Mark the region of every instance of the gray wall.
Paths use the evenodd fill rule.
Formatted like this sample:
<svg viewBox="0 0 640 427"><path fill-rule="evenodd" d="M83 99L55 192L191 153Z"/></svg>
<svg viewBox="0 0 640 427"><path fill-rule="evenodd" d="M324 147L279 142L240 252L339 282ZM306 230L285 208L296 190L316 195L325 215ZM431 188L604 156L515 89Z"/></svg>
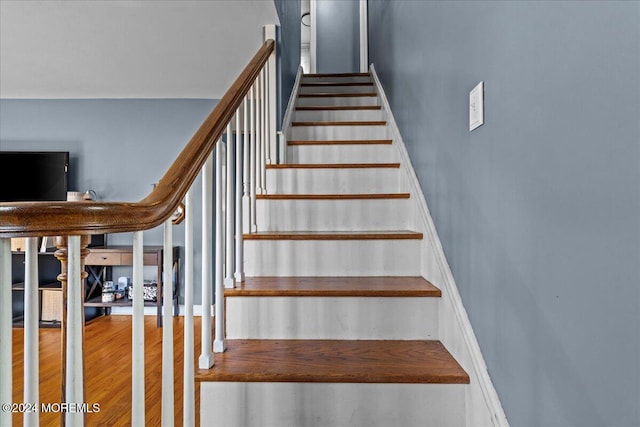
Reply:
<svg viewBox="0 0 640 427"><path fill-rule="evenodd" d="M430 2L370 0L369 5L370 54L390 100L491 375L512 426L630 427L640 425L640 158L640 2ZM468 131L468 92L482 79L485 83L485 125L472 132Z"/></svg>
<svg viewBox="0 0 640 427"><path fill-rule="evenodd" d="M179 100L173 99L135 100L12 100L2 99L0 103L0 151L20 150L70 151L70 179L69 190L96 190L99 200L110 201L137 201L147 195L171 164L216 103L216 100ZM200 199L201 185L198 177L194 187L197 212L194 227L196 253L194 257L196 289L200 289ZM158 228L145 232L145 245L162 245L162 228ZM132 244L132 235L128 233L108 235L108 244ZM184 226L174 226L174 245L184 246ZM115 274L131 275L125 269ZM195 298L198 304L200 291L196 291Z"/></svg>
<svg viewBox="0 0 640 427"><path fill-rule="evenodd" d="M278 128L281 129L281 124L295 80L300 61L301 34L300 29L301 5L300 0L274 0L280 21L280 35L278 44L280 75L280 110L278 116Z"/></svg>
<svg viewBox="0 0 640 427"><path fill-rule="evenodd" d="M325 73L359 72L359 0L317 0L316 7L316 72Z"/></svg>

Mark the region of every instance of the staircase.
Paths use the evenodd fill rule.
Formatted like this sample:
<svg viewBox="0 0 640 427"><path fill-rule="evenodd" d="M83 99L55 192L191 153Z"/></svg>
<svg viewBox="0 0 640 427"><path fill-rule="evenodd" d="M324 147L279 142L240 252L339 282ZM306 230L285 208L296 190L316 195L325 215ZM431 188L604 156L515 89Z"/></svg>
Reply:
<svg viewBox="0 0 640 427"><path fill-rule="evenodd" d="M225 290L227 351L216 355L214 368L195 373L201 388L201 425L234 426L466 426L465 393L470 377L439 340L439 311L441 290L422 277L423 233L418 229L418 202L411 197L405 168L393 140L381 102L370 74L304 75L299 86L291 126L284 130L287 137L286 162L267 166L266 194L256 195L258 232L244 235L246 280L236 288Z"/></svg>

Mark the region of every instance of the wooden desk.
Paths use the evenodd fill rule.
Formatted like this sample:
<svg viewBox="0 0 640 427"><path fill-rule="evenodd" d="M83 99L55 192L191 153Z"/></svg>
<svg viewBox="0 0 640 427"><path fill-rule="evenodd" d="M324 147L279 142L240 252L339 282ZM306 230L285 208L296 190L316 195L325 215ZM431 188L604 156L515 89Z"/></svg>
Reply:
<svg viewBox="0 0 640 427"><path fill-rule="evenodd" d="M87 280L90 285L90 289L86 296L84 305L88 307L104 307L106 315L112 307L132 306L132 301L127 297L107 303L102 301L102 288L104 280L111 280L111 267L118 266L131 266L133 262L133 246L104 246L102 247L91 247L90 252L87 256L85 262L89 276ZM157 302L146 301L144 306L157 306L157 326L162 327L163 263L163 246L144 246L143 262L144 266L157 266ZM179 292L179 247L173 247L173 292L174 316L178 316L179 310L178 302Z"/></svg>

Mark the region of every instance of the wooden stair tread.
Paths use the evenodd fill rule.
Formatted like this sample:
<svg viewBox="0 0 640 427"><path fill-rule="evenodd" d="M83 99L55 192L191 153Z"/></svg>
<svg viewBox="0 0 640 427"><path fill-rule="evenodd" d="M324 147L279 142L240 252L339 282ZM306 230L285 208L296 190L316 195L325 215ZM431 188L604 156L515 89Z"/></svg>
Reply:
<svg viewBox="0 0 640 427"><path fill-rule="evenodd" d="M301 82L301 86L313 87L336 86L372 86L375 84L372 82L346 82L326 81L316 82Z"/></svg>
<svg viewBox="0 0 640 427"><path fill-rule="evenodd" d="M290 231L268 232L257 232L243 235L244 240L415 240L419 240L423 238L423 234L418 232L403 230L401 231Z"/></svg>
<svg viewBox="0 0 640 427"><path fill-rule="evenodd" d="M344 93L336 92L322 93L298 93L298 97L308 98L306 97L376 97L377 93L373 92L369 93Z"/></svg>
<svg viewBox="0 0 640 427"><path fill-rule="evenodd" d="M328 164L324 163L293 163L291 164L270 164L266 165L266 169L289 169L293 168L306 169L339 168L399 168L401 163L332 163Z"/></svg>
<svg viewBox="0 0 640 427"><path fill-rule="evenodd" d="M386 121L381 120L379 121L315 121L293 122L292 121L291 126L297 126L295 127L304 126L380 126L388 124Z"/></svg>
<svg viewBox="0 0 640 427"><path fill-rule="evenodd" d="M440 341L358 340L227 340L227 350L223 353L216 354L215 365L211 370L196 370L196 381L269 382L367 383L408 383L469 384L469 377Z"/></svg>
<svg viewBox="0 0 640 427"><path fill-rule="evenodd" d="M321 145L379 145L392 144L392 139L382 139L380 140L293 140L287 141L287 145L298 146Z"/></svg>
<svg viewBox="0 0 640 427"><path fill-rule="evenodd" d="M368 77L371 75L367 72L354 72L350 73L317 73L303 74L302 78L307 77Z"/></svg>
<svg viewBox="0 0 640 427"><path fill-rule="evenodd" d="M441 290L422 277L378 276L374 277L248 277L237 288L225 289L225 296L229 297L236 296L322 296L345 297L441 297Z"/></svg>
<svg viewBox="0 0 640 427"><path fill-rule="evenodd" d="M256 199L269 200L362 200L385 199L406 199L410 198L410 193L378 193L374 194L272 194L256 195Z"/></svg>
<svg viewBox="0 0 640 427"><path fill-rule="evenodd" d="M303 111L332 110L380 110L383 108L380 106L298 106L294 109Z"/></svg>

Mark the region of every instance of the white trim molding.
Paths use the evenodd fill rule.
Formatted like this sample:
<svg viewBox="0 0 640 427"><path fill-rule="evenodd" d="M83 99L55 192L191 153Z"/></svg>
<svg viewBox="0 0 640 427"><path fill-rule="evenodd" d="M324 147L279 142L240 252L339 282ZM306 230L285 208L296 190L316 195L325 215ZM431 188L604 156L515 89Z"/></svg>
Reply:
<svg viewBox="0 0 640 427"><path fill-rule="evenodd" d="M128 307L111 307L111 315L132 315L132 307ZM157 315L157 308L155 307L146 306L144 309L144 316L153 316ZM202 305L193 305L193 316L202 316ZM179 306L179 316L185 316L185 306L181 304ZM211 317L215 316L215 304L211 306Z"/></svg>
<svg viewBox="0 0 640 427"><path fill-rule="evenodd" d="M360 38L359 36L360 52L359 62L360 64L360 72L367 72L368 66L368 0L359 0L359 30Z"/></svg>
<svg viewBox="0 0 640 427"><path fill-rule="evenodd" d="M427 205L425 197L410 159L399 129L391 111L390 105L373 64L371 64L370 71L381 99L381 103L386 114L392 140L401 158L401 166L406 172L411 191L411 198L418 201L418 222L416 226L420 227L424 233L423 260L422 275L441 288L443 295L440 310L440 340L468 372L471 382L466 395L466 425L505 427L509 425L497 393L490 377L477 340L468 317Z"/></svg>
<svg viewBox="0 0 640 427"><path fill-rule="evenodd" d="M317 0L310 0L310 73L312 74L317 72L316 70L317 60L316 56L317 48L317 34L316 30L317 22Z"/></svg>

